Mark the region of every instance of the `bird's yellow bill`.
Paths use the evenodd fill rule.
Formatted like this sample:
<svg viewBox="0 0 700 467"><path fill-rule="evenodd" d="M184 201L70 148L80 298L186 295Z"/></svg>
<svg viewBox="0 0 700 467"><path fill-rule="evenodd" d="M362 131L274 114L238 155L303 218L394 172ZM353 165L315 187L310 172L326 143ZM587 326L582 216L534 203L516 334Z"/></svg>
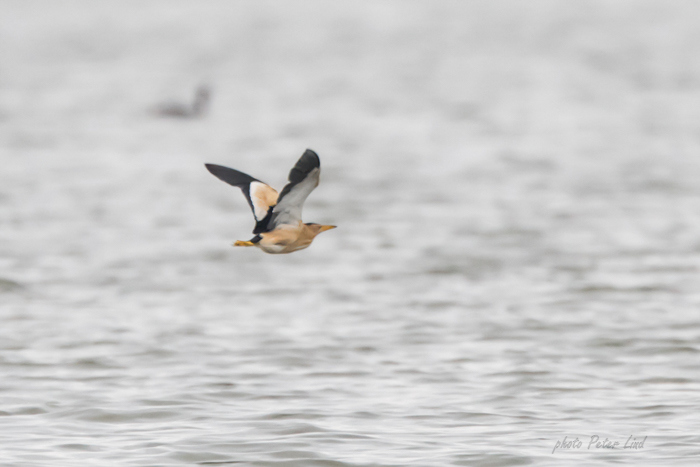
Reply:
<svg viewBox="0 0 700 467"><path fill-rule="evenodd" d="M337 227L338 226L330 225L322 225L320 231L321 229L321 232L333 229Z"/></svg>

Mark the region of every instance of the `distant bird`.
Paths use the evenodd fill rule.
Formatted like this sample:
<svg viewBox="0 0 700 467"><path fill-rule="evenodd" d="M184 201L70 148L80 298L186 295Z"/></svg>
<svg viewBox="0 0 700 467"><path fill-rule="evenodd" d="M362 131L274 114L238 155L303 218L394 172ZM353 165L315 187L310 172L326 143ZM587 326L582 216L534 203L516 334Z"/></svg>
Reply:
<svg viewBox="0 0 700 467"><path fill-rule="evenodd" d="M197 88L193 102L190 106L179 103L169 103L159 106L155 111L159 116L168 117L190 119L198 118L204 115L208 109L211 96L211 92L208 86L201 85Z"/></svg>
<svg viewBox="0 0 700 467"><path fill-rule="evenodd" d="M233 246L255 246L269 254L284 254L307 248L318 234L336 227L336 226L302 222L302 207L307 197L319 183L320 169L320 159L314 151L307 149L289 173L288 182L280 194L268 185L246 174L231 168L213 164L205 164L206 168L215 176L228 184L241 188L252 210L256 223L253 233L255 236L249 241L236 241Z"/></svg>

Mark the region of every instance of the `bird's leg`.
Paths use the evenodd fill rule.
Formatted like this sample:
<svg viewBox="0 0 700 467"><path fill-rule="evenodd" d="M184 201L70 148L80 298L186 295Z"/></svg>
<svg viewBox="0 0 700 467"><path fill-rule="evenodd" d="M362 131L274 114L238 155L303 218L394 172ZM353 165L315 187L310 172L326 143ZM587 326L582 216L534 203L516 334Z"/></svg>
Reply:
<svg viewBox="0 0 700 467"><path fill-rule="evenodd" d="M238 240L232 245L235 246L243 246L245 247L254 246L256 245L252 242L248 241L242 241Z"/></svg>

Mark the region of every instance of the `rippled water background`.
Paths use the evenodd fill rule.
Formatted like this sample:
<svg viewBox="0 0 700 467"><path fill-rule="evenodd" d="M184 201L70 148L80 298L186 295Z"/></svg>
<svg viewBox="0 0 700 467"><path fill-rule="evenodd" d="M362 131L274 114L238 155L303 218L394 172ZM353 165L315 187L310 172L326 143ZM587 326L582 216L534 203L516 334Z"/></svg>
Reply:
<svg viewBox="0 0 700 467"><path fill-rule="evenodd" d="M700 455L700 3L687 1L471 2L360 1L346 2L90 2L4 1L0 27L0 466L163 466L180 465L327 466L693 465ZM242 195L205 172L202 162L234 166L281 188L293 163L307 146L322 155L322 183L306 203L305 220L340 225L317 239L310 249L283 257L229 246L234 239L249 239L253 222ZM157 118L150 109L168 100L189 101L200 82L213 86L212 110L205 118L191 121ZM586 449L592 435L624 443L630 435L645 442L642 449ZM566 436L583 440L581 449L551 451Z"/></svg>

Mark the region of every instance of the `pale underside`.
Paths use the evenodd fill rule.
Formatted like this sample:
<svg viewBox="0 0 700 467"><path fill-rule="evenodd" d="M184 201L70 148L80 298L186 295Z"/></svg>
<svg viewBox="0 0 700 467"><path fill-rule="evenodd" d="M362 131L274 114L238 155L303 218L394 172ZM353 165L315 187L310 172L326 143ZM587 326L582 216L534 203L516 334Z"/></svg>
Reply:
<svg viewBox="0 0 700 467"><path fill-rule="evenodd" d="M320 169L316 167L300 182L294 185L278 202L274 208L272 218L270 224L270 230L273 230L283 225L290 225L295 226L302 221L302 211L303 205L308 196L319 185Z"/></svg>

